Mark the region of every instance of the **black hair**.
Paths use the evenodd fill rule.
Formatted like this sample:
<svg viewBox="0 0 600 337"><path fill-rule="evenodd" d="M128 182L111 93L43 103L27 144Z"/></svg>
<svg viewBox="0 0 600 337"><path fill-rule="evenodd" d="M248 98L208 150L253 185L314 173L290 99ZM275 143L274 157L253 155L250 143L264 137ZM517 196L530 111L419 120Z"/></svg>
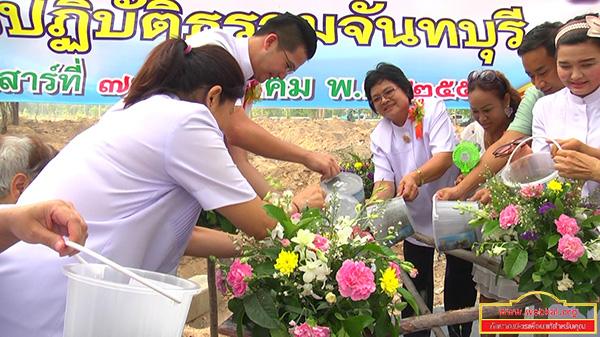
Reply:
<svg viewBox="0 0 600 337"><path fill-rule="evenodd" d="M377 114L377 111L371 99L371 88L384 80L388 80L396 84L401 89L402 89L410 102L414 96L413 87L401 69L391 64L382 62L377 65L375 69L367 72L364 84L364 90L370 106L373 111Z"/></svg>
<svg viewBox="0 0 600 337"><path fill-rule="evenodd" d="M544 47L549 56L555 57L555 38L558 31L562 24L560 21L550 22L547 21L531 29L524 37L516 53L521 57L526 53L537 49L541 47Z"/></svg>
<svg viewBox="0 0 600 337"><path fill-rule="evenodd" d="M506 94L509 94L509 107L511 107L513 112L509 118L513 121L521 100L521 96L518 91L514 88L504 74L499 71L493 70L496 74L496 79L490 82L485 82L478 79L469 82L467 87L469 92L479 89L488 92L493 92L497 98L503 101Z"/></svg>
<svg viewBox="0 0 600 337"><path fill-rule="evenodd" d="M165 94L177 96L184 99L199 89L203 88L207 90L216 85L222 86L220 101L224 99L234 101L244 95L245 82L244 77L238 63L229 52L220 46L212 45L206 45L190 49L184 40L178 39L170 39L161 43L150 52L146 60L134 78L130 89L124 99L125 107L129 106L156 94Z"/></svg>
<svg viewBox="0 0 600 337"><path fill-rule="evenodd" d="M299 16L286 12L286 13L278 15L266 21L264 25L259 28L254 35L257 36L263 36L273 33L277 34L281 44L281 46L286 48L286 50L295 51L298 47L303 46L306 48L307 59L311 59L316 52L317 46L317 38L315 30L312 27L305 19Z"/></svg>

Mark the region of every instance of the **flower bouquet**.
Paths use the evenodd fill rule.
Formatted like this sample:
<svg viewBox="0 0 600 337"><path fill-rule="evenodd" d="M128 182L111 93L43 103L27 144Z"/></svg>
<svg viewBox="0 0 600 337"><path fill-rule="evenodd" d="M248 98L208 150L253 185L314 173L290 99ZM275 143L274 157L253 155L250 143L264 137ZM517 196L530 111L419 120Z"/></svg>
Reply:
<svg viewBox="0 0 600 337"><path fill-rule="evenodd" d="M372 155L367 158L362 158L357 154L351 151L347 153L342 155L343 161L340 163L341 171L346 172L354 173L360 176L363 182L363 187L364 191L365 199L369 199L372 195L374 183L374 167L372 160Z"/></svg>
<svg viewBox="0 0 600 337"><path fill-rule="evenodd" d="M506 278L519 280L519 292L527 292L536 290L550 293L571 303L582 303L597 302L600 294L600 283L596 282L600 274L600 246L597 227L600 223L598 204L582 203L580 182L553 180L544 185L531 185L518 189L510 188L500 182L495 178L489 179L487 185L492 197L492 202L474 211L473 227L482 226L483 242L473 244L479 254L487 253L501 258L501 266ZM543 295L544 306L552 305L552 299Z"/></svg>
<svg viewBox="0 0 600 337"><path fill-rule="evenodd" d="M241 250L241 257L235 259L231 266L220 264L217 273L217 288L223 292L230 291L234 297L228 302L240 336L244 325L251 329L253 336L361 336L364 332L378 336L398 335L397 315L408 303L419 312L411 294L402 287L400 276L401 268L416 277L417 271L411 263L401 261L391 249L375 241L372 235L364 230L377 214L360 215L353 219L346 217L331 219L328 211L324 215L317 209L306 209L289 217L282 209L287 209L286 201L291 200L291 195L284 193L284 197L277 200L278 205L269 204L264 206L267 213L280 222L267 239L259 241L241 235L237 243ZM359 206L358 214L366 214L363 206Z"/></svg>

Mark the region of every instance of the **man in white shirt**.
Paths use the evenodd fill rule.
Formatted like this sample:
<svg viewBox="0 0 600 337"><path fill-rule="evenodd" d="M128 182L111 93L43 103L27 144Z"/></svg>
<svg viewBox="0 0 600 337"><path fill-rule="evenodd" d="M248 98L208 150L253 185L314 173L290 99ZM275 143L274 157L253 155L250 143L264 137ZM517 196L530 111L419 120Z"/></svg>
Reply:
<svg viewBox="0 0 600 337"><path fill-rule="evenodd" d="M271 78L284 78L295 71L316 53L317 38L314 30L304 18L288 13L272 17L249 38L237 38L222 29L210 29L191 36L185 41L194 48L206 44L217 44L228 50L238 62L247 81L247 90ZM333 157L312 152L277 138L251 120L248 116L252 104L251 100L238 101L231 117L233 121L225 131L226 140L229 151L239 169L260 197L263 198L271 188L260 172L249 163L247 151L269 158L299 163L316 172L320 173L324 179L338 175L340 168Z"/></svg>

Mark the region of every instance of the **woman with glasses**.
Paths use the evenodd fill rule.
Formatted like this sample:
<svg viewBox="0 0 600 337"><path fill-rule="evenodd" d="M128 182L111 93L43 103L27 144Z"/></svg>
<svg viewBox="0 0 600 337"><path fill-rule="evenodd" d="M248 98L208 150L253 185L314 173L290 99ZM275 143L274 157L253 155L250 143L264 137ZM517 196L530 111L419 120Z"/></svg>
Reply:
<svg viewBox="0 0 600 337"><path fill-rule="evenodd" d="M476 120L464 129L461 136L462 141L469 141L474 143L478 146L481 156L493 144L501 138L513 120L521 100L519 93L512 86L503 73L495 70L488 69L481 71L473 71L467 76L468 86L468 99L473 117ZM473 265L473 280L477 285L476 287L480 294L480 303L487 303L518 298L518 284L512 280L505 279L501 277L496 281L496 273L481 267ZM498 156L509 154L515 148L519 141L514 141L513 143L502 146L496 150ZM487 203L491 200L487 189L482 188L476 192L477 199ZM458 183L462 177L458 177ZM509 318L514 316L505 316Z"/></svg>
<svg viewBox="0 0 600 337"><path fill-rule="evenodd" d="M375 69L368 72L364 84L365 92L371 109L384 117L371 134L371 147L375 169L373 194L382 200L400 196L406 200L415 231L433 237L432 210L432 197L438 189L451 186L459 171L452 163L452 152L458 141L453 125L447 113L443 101L436 99L415 100L412 87L402 70L392 64L380 63ZM414 263L419 272L413 282L431 310L433 306L433 264L434 248L409 237L404 242L403 249L405 259ZM476 294L474 288L469 296L465 292L465 284L471 282L471 265L462 260L449 258L447 264L444 293L446 310L450 310L473 306ZM462 335L469 336L472 323L463 324ZM408 307L402 311L403 318L415 314ZM429 336L430 331L422 331L411 335ZM450 329L452 336L459 336L458 329Z"/></svg>
<svg viewBox="0 0 600 337"><path fill-rule="evenodd" d="M517 90L512 87L505 75L498 71L489 69L481 71L472 71L468 76L468 98L472 114L475 121L467 126L463 131L461 135L461 140L474 143L478 147L481 156L493 144L501 138L514 118L520 102L521 98ZM474 199L484 202L489 202L489 195L485 195L485 190L482 189L477 192L478 196ZM512 145L502 147L498 153L510 153L510 150L514 148ZM461 173L454 184L460 183L464 177Z"/></svg>

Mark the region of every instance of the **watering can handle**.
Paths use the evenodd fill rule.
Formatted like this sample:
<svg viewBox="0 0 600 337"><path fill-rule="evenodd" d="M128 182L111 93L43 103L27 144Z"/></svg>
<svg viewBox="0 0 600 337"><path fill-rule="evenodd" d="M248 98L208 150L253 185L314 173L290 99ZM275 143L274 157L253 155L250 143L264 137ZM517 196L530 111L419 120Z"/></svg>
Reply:
<svg viewBox="0 0 600 337"><path fill-rule="evenodd" d="M432 212L433 216L437 219L439 217L437 213L436 208L437 194L434 194L432 198Z"/></svg>
<svg viewBox="0 0 600 337"><path fill-rule="evenodd" d="M555 144L558 148L559 150L563 150L560 144L555 140L554 139L541 136L530 136L517 145L511 154L507 162L506 167L510 167L509 166L513 157L517 151L518 148L525 144L530 140L535 139L545 139L549 140Z"/></svg>
<svg viewBox="0 0 600 337"><path fill-rule="evenodd" d="M181 303L182 299L170 293L164 289L147 280L146 278L140 276L126 268L115 262L94 251L69 240L65 238L65 244L68 246L78 250L87 254L99 260L107 265L128 276L140 283L150 288L174 301L177 303Z"/></svg>

